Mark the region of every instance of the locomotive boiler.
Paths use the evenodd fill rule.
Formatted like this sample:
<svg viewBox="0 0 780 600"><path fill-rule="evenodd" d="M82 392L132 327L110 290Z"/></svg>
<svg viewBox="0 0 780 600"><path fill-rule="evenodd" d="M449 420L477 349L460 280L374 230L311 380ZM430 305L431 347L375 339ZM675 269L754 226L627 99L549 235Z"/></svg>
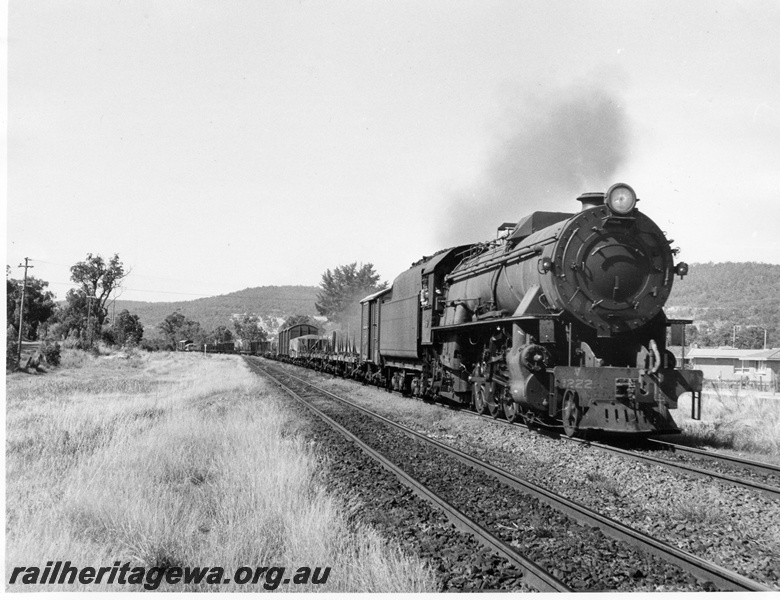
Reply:
<svg viewBox="0 0 780 600"><path fill-rule="evenodd" d="M577 213L535 212L518 222L501 225L499 238L491 242L454 247L422 259L396 278L391 287L362 300L361 354L363 378L415 396L447 398L497 416L501 411L508 419L562 426L568 436L588 431L641 434L679 432L669 412L683 393L691 393L695 402L700 402L702 372L677 368L673 354L666 349L667 328L684 321L670 322L662 311L676 275L682 277L688 270L686 263L673 264L676 252L657 225L637 208L636 192L626 184L615 184L605 193L587 193L578 198L583 208Z"/></svg>

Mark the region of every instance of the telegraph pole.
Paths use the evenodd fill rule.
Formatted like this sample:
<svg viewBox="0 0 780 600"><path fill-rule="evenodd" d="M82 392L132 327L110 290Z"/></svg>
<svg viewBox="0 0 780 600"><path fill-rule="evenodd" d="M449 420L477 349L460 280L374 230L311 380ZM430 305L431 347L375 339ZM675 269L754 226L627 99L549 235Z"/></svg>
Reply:
<svg viewBox="0 0 780 600"><path fill-rule="evenodd" d="M26 290L27 272L28 268L34 268L33 266L28 264L30 259L25 256L25 264L18 266L25 268L24 274L23 285L20 306L20 316L18 334L17 363L17 367L21 360L22 338L23 325L25 292Z"/></svg>

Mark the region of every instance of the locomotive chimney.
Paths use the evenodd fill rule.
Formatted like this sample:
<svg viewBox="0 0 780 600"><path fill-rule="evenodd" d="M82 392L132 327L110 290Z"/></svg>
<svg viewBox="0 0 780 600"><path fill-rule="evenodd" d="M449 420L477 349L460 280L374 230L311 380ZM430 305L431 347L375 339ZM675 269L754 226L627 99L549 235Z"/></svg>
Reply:
<svg viewBox="0 0 780 600"><path fill-rule="evenodd" d="M593 192L591 193L584 193L576 199L582 203L581 211L587 210L593 208L604 205L605 198L605 194L600 192Z"/></svg>

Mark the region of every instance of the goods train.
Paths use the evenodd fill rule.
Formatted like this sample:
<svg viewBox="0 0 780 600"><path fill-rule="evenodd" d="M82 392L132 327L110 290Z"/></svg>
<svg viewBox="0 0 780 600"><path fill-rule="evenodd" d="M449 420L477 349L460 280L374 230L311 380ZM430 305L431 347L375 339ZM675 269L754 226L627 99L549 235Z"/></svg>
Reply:
<svg viewBox="0 0 780 600"><path fill-rule="evenodd" d="M272 357L317 370L345 377L350 377L366 381L364 375L366 366L359 356L357 343L354 337L339 331L333 331L320 335L319 329L315 326L310 324L292 326L279 332L276 346L277 350Z"/></svg>
<svg viewBox="0 0 780 600"><path fill-rule="evenodd" d="M677 368L674 355L667 349L667 328L671 327L673 336L689 321L667 319L662 309L671 291L674 277L687 275L688 265L673 262L677 251L654 222L637 209L637 197L630 185L619 183L604 193L586 193L577 198L583 205L578 213L534 212L518 222L501 225L496 241L452 247L421 259L395 278L391 286L361 300L362 330L358 348L345 343L336 349L337 340L313 339L291 351L290 339L304 334L318 338L317 328L280 334L278 352L293 359L422 398L442 398L508 419L562 427L568 436L597 432L639 435L679 432L670 413L682 393L691 393L693 406L701 406L702 371Z"/></svg>
<svg viewBox="0 0 780 600"><path fill-rule="evenodd" d="M176 346L178 351L189 352L197 352L227 354L233 354L235 353L257 355L264 354L270 351L270 342L258 341L241 340L226 342L213 342L202 344L198 344L189 339L178 341Z"/></svg>

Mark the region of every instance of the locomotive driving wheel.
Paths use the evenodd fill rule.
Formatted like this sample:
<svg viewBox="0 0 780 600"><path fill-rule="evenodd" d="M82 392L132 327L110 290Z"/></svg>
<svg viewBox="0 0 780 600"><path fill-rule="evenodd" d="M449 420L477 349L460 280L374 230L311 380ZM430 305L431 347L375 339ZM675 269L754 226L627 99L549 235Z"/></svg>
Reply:
<svg viewBox="0 0 780 600"><path fill-rule="evenodd" d="M473 389L473 402L474 408L478 415L482 415L486 413L487 409L486 392L484 384L480 383L475 385Z"/></svg>
<svg viewBox="0 0 780 600"><path fill-rule="evenodd" d="M495 393L494 384L493 383L485 385L485 398L489 414L494 418L498 418L502 411L501 400L497 398Z"/></svg>
<svg viewBox="0 0 780 600"><path fill-rule="evenodd" d="M562 417L564 432L568 437L572 437L576 434L580 420L582 416L582 412L579 403L579 397L577 392L573 390L568 390L564 393L563 402Z"/></svg>
<svg viewBox="0 0 780 600"><path fill-rule="evenodd" d="M515 423L521 418L522 412L518 404L517 405L510 394L503 393L504 389L500 395L503 400L503 408L506 419L511 423Z"/></svg>

